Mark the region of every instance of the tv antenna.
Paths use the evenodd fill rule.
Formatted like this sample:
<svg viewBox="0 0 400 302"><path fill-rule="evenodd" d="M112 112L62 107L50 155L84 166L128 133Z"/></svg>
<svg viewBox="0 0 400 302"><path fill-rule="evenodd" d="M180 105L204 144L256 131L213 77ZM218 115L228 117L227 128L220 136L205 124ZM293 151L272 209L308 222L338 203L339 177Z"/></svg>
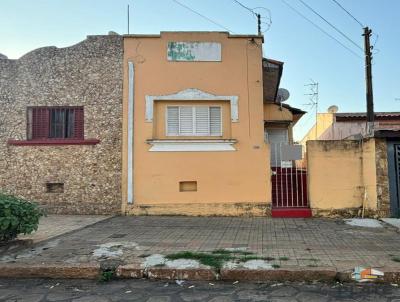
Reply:
<svg viewBox="0 0 400 302"><path fill-rule="evenodd" d="M311 111L314 107L315 109L315 140L319 139L318 138L318 113L319 93L319 83L314 81L313 79L310 79L310 83L305 85L309 87L310 91L310 93L304 95L310 96L309 97L309 103L303 105L310 106Z"/></svg>

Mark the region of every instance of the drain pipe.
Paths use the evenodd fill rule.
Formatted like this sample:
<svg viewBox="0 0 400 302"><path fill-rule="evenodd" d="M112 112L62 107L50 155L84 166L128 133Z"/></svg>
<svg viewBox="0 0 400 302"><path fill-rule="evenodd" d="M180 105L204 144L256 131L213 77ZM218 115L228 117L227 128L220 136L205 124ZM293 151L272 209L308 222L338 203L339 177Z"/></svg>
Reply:
<svg viewBox="0 0 400 302"><path fill-rule="evenodd" d="M133 179L133 147L134 117L133 118L134 112L134 66L133 62L129 61L128 64L128 129L127 133L128 137L127 141L128 145L127 175L127 203L132 205L133 201L133 186L134 188Z"/></svg>

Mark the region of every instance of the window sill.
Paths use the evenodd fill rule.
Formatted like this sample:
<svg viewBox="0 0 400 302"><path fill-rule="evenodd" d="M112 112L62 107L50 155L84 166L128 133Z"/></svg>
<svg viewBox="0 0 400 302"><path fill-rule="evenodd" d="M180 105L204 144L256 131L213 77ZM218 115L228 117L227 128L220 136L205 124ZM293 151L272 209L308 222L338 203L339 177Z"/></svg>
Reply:
<svg viewBox="0 0 400 302"><path fill-rule="evenodd" d="M10 145L21 146L41 146L62 145L95 145L101 142L97 139L75 139L71 140L61 139L54 139L32 140L13 140L9 139L7 143Z"/></svg>
<svg viewBox="0 0 400 302"><path fill-rule="evenodd" d="M147 140L147 143L151 145L150 152L201 152L224 151L236 151L236 148L233 146L237 141L233 139L206 139L202 140L186 139L177 139L171 140L165 139L167 140Z"/></svg>

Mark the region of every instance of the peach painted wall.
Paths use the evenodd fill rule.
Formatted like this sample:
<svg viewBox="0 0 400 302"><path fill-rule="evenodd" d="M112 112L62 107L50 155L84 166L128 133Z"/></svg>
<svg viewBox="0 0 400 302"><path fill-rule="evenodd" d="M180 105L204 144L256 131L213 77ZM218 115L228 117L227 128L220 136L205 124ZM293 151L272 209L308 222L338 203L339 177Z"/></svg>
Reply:
<svg viewBox="0 0 400 302"><path fill-rule="evenodd" d="M332 140L320 141L307 141L307 148L308 176L309 199L311 208L319 210L345 209L362 207L363 203L366 209L376 210L377 206L377 187L376 174L375 143L374 138L363 142L359 141L348 140L336 141Z"/></svg>
<svg viewBox="0 0 400 302"><path fill-rule="evenodd" d="M271 202L270 191L269 149L264 140L262 84L262 62L261 39L256 37L252 43L251 37L236 37L220 32L164 32L159 36L126 36L124 40L124 132L124 175L123 186L124 198L122 208L124 212L128 212L126 195L127 137L128 61L133 62L135 67L134 146L134 206L143 206L147 205L164 207L168 204L179 204L179 209L168 213L184 214L192 212L191 205L204 203L211 204L262 203L266 205ZM189 88L195 88L216 95L238 96L239 121L232 124L228 115L229 128L226 126L228 116L224 115L224 127L229 131L225 134L238 141L235 145L236 151L208 152L149 152L150 147L146 140L163 137L159 133L163 128L163 118L158 118L163 104L155 105L154 122L145 122L145 96L173 94ZM167 45L168 41L192 41L219 42L222 46L222 62L167 62ZM179 181L197 181L197 192L179 192ZM212 214L212 208L205 208L196 214Z"/></svg>

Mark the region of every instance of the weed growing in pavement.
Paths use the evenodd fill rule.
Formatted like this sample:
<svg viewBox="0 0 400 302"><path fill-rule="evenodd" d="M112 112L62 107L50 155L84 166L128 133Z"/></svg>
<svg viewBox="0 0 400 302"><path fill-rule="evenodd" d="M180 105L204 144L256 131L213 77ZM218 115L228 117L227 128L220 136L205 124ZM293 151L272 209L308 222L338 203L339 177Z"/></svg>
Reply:
<svg viewBox="0 0 400 302"><path fill-rule="evenodd" d="M288 257L284 256L283 257L279 257L279 260L282 261L287 261L290 259Z"/></svg>
<svg viewBox="0 0 400 302"><path fill-rule="evenodd" d="M106 282L110 281L114 278L115 274L115 269L105 269L107 270L103 270L100 277L100 282Z"/></svg>
<svg viewBox="0 0 400 302"><path fill-rule="evenodd" d="M272 257L263 257L254 255L254 253L249 251L233 250L218 249L210 252L195 252L185 251L172 254L166 255L166 258L170 260L185 259L198 260L201 264L213 267L218 270L222 268L223 264L227 261L244 262L251 260L262 260L271 261L276 259ZM290 258L284 257L280 258L286 258L287 261Z"/></svg>
<svg viewBox="0 0 400 302"><path fill-rule="evenodd" d="M221 254L205 253L197 252L183 251L185 252L180 252L173 254L166 255L166 258L170 260L185 259L187 259L198 260L201 264L213 267L217 269L220 269L225 261L233 260L236 258L229 254Z"/></svg>
<svg viewBox="0 0 400 302"><path fill-rule="evenodd" d="M397 257L392 257L392 261L396 262L400 262L400 257L395 256Z"/></svg>

